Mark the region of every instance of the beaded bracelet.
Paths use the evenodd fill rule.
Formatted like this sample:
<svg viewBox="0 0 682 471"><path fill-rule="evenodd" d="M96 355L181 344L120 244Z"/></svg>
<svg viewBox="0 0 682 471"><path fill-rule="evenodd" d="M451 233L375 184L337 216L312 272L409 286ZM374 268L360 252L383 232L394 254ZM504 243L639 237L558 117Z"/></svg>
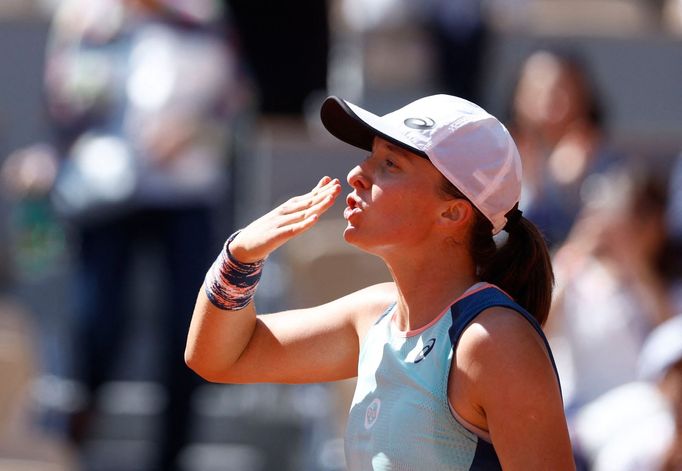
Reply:
<svg viewBox="0 0 682 471"><path fill-rule="evenodd" d="M223 249L207 273L204 284L206 295L213 305L221 309L233 311L240 310L247 306L253 297L260 279L264 260L260 260L252 263L244 263L235 259L230 252L229 245L240 231L237 231L228 238Z"/></svg>

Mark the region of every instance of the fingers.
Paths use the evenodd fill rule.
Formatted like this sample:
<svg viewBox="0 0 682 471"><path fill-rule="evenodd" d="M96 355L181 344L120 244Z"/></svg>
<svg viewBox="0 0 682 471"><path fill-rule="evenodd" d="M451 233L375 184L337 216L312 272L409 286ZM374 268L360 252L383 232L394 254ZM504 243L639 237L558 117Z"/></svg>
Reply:
<svg viewBox="0 0 682 471"><path fill-rule="evenodd" d="M331 192L333 193L340 190L341 186L340 181L336 178L333 179L325 175L320 181L310 192L304 195L298 197L295 199L302 201L306 201L310 199L322 196L323 197Z"/></svg>
<svg viewBox="0 0 682 471"><path fill-rule="evenodd" d="M328 176L324 176L313 189L314 190L318 189L327 184L331 182L333 180Z"/></svg>
<svg viewBox="0 0 682 471"><path fill-rule="evenodd" d="M324 177L309 193L292 198L279 208L280 214L286 215L295 213L312 208L316 206L330 196L334 199L339 193L342 188L338 179L332 179L328 177Z"/></svg>
<svg viewBox="0 0 682 471"><path fill-rule="evenodd" d="M282 227L298 223L311 217L315 216L319 217L331 207L340 193L340 187L338 190L315 198L310 200L311 204L302 205L300 209L283 214L279 227Z"/></svg>
<svg viewBox="0 0 682 471"><path fill-rule="evenodd" d="M338 179L332 179L325 177L318 184L316 188L306 195L294 198L282 207L282 211L279 216L277 226L279 234L287 238L295 236L313 226L317 221L321 215L333 206L334 202L341 192L341 186Z"/></svg>

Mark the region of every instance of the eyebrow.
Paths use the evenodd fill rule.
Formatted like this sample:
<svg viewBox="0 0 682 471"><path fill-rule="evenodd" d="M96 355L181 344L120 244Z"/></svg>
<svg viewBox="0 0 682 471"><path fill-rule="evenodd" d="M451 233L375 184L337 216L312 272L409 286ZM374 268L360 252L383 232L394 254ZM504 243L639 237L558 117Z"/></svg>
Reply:
<svg viewBox="0 0 682 471"><path fill-rule="evenodd" d="M411 153L404 149L391 143L385 141L385 145L388 150L399 155L401 157L408 159L410 159L411 155L410 156Z"/></svg>

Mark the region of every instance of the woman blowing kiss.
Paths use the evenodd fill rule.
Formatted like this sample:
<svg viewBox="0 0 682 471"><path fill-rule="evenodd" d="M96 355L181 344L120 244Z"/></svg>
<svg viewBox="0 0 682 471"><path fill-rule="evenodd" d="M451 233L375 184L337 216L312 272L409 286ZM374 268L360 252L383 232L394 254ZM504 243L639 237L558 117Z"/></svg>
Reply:
<svg viewBox="0 0 682 471"><path fill-rule="evenodd" d="M349 470L574 470L574 466L560 392L551 352L541 329L549 310L553 277L547 249L538 231L518 210L522 169L516 145L500 122L478 106L457 97L440 95L425 97L381 117L334 97L327 98L320 113L325 127L339 139L371 152L346 178L353 190L347 198L345 241L384 260L394 282L374 285L320 306L259 316L252 299L265 258L285 242L314 226L320 215L330 208L341 191L340 181L325 176L308 194L295 197L231 236L207 276L196 303L185 354L188 365L207 380L224 383L305 383L358 378L346 432L345 449ZM492 236L503 231L508 237L498 246Z"/></svg>

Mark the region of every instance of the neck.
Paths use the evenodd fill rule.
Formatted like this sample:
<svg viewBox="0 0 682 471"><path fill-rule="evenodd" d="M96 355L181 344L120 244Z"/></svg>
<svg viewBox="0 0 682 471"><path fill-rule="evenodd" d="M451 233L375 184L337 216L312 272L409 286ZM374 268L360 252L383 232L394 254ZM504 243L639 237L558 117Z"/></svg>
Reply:
<svg viewBox="0 0 682 471"><path fill-rule="evenodd" d="M382 256L395 282L398 292L396 319L398 326L401 330L413 330L422 327L430 322L478 280L475 275L475 267L470 257L461 248L445 243L441 249L433 249L402 251L398 254Z"/></svg>

